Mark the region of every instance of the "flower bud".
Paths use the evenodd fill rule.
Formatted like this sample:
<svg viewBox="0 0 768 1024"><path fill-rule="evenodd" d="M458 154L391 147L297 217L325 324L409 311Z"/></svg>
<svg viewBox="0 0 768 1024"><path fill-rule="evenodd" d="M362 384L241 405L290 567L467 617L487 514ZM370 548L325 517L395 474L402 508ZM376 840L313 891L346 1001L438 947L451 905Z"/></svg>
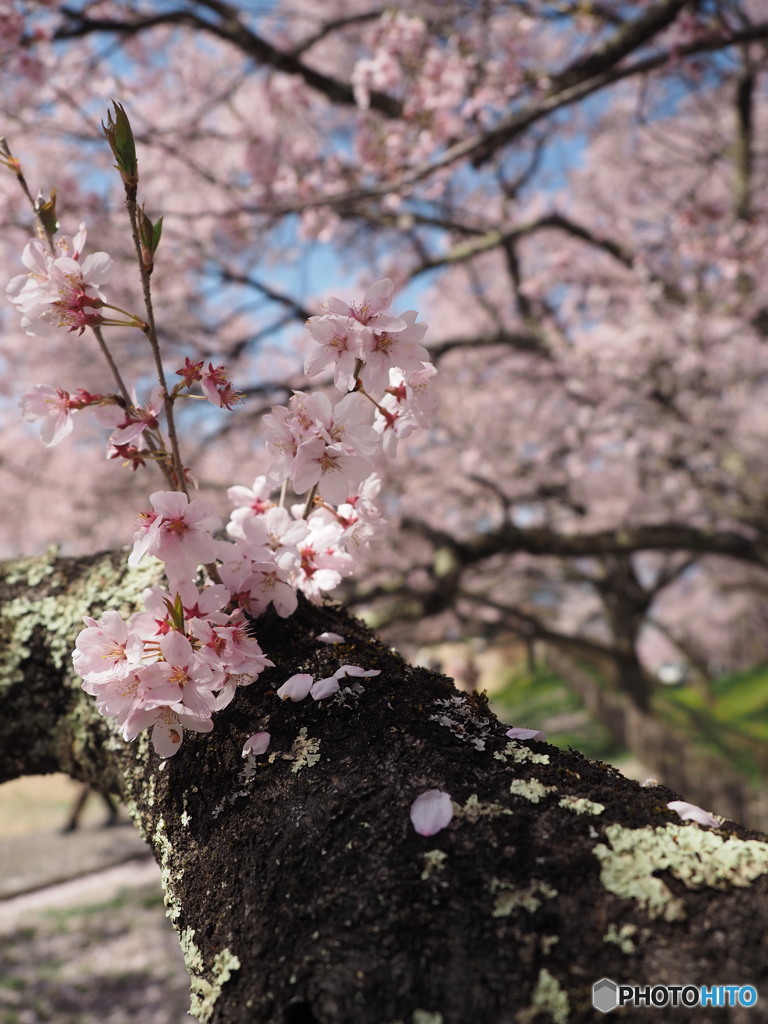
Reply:
<svg viewBox="0 0 768 1024"><path fill-rule="evenodd" d="M54 236L59 226L56 213L56 194L55 189L51 189L49 200L44 200L42 193L39 193L35 201L35 212L41 228L44 234L50 238Z"/></svg>
<svg viewBox="0 0 768 1024"><path fill-rule="evenodd" d="M144 267L148 274L152 272L154 264L154 254L159 244L162 232L163 217L162 216L153 224L151 220L146 214L143 207L139 208L138 216L139 230L142 259Z"/></svg>
<svg viewBox="0 0 768 1024"><path fill-rule="evenodd" d="M4 137L0 137L0 164L4 165L14 172L18 177L22 176L22 169L20 161L13 156L9 147L7 141Z"/></svg>
<svg viewBox="0 0 768 1024"><path fill-rule="evenodd" d="M130 199L135 199L139 179L134 139L130 123L122 105L113 100L114 118L112 112L108 110L107 123L102 122L102 128L116 161L116 167L119 171Z"/></svg>

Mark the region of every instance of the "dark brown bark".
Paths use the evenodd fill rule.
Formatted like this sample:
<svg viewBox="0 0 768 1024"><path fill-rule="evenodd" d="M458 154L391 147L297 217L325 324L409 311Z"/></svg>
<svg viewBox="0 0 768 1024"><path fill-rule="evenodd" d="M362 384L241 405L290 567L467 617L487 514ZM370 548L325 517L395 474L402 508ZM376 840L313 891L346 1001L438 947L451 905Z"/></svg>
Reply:
<svg viewBox="0 0 768 1024"><path fill-rule="evenodd" d="M731 824L713 833L679 821L666 807L670 791L640 788L609 767L547 745L510 743L481 697L458 694L447 678L411 667L341 610L304 606L288 621L265 615L256 625L259 641L277 666L240 692L207 738L188 734L178 755L162 764L145 740L123 744L69 674L66 655L83 612L99 613L114 594L124 603L147 582L125 576L120 555L82 561L52 560L7 567L0 583L0 618L6 659L0 687L0 778L58 769L122 796L162 866L168 908L192 974L193 1005L200 1020L221 1024L359 1024L401 1021L410 1024L592 1022L591 983L606 975L620 982L760 984L768 980L760 942L768 924L768 844L743 845L750 833ZM343 661L382 671L325 702L280 703L274 688L297 670L327 675ZM446 790L460 809L448 827L429 839L416 834L408 817L412 799L431 787ZM272 737L268 754L246 763L239 754L246 736L264 728ZM757 872L724 861L717 875L710 871L722 852L750 855ZM738 1011L695 1010L695 1020L739 1021ZM329 628L346 637L343 645L328 647L314 638ZM665 1010L664 1021L691 1020L691 1011Z"/></svg>

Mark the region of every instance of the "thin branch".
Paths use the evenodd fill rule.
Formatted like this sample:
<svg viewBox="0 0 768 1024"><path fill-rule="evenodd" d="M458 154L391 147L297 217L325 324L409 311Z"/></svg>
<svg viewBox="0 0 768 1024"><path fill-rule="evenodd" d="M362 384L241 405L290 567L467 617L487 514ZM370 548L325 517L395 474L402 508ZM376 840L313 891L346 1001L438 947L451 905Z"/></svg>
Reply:
<svg viewBox="0 0 768 1024"><path fill-rule="evenodd" d="M384 8L379 8L369 11L345 16L330 20L313 34L298 44L290 51L290 55L296 58L301 56L331 34L339 30L373 21L381 17Z"/></svg>
<svg viewBox="0 0 768 1024"><path fill-rule="evenodd" d="M128 21L109 17L94 17L70 7L61 7L61 14L70 21L62 25L52 34L55 41L79 38L95 33L112 33L129 36L163 25L187 26L212 35L235 46L245 55L261 65L284 73L298 76L311 88L336 104L357 107L357 102L352 87L347 83L310 67L291 52L282 51L254 32L240 20L238 9L232 5L206 0L199 5L214 11L221 19L217 22L209 21L190 10L177 10L149 15L137 16ZM371 108L390 118L402 117L402 105L395 99L374 89L370 94L369 104Z"/></svg>
<svg viewBox="0 0 768 1024"><path fill-rule="evenodd" d="M226 267L220 267L218 271L222 280L227 283L242 285L253 289L270 300L283 306L293 317L302 322L306 321L312 314L308 309L296 300L284 293L279 291L250 275L241 273Z"/></svg>
<svg viewBox="0 0 768 1024"><path fill-rule="evenodd" d="M437 362L448 353L457 349L485 348L499 346L509 347L521 352L534 354L547 358L552 358L538 333L527 331L511 329L501 329L493 334L458 336L449 339L445 341L428 346L431 360Z"/></svg>

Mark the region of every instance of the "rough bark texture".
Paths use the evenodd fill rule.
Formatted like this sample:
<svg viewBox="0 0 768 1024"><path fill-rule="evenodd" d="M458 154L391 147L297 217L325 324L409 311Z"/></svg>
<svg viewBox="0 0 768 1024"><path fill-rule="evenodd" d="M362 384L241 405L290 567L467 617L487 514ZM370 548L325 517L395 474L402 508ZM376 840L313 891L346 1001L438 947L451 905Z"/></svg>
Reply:
<svg viewBox="0 0 768 1024"><path fill-rule="evenodd" d="M427 1024L593 1022L592 983L605 975L621 983L760 984L768 980L761 942L768 926L768 842L730 823L717 832L682 823L665 806L674 794L660 787L644 790L609 767L541 743L511 743L481 698L457 693L447 678L408 666L342 611L303 606L289 621L267 616L256 623L259 640L276 665L220 714L210 737L188 734L178 755L163 764L144 739L127 746L99 716L70 673L68 654L83 614L122 604L127 612L149 575L126 572L120 554L77 561L46 559L6 565L0 587L3 664L0 676L0 779L59 769L122 796L162 867L168 909L190 969L193 1013L211 1024ZM274 688L297 670L327 675L345 661L382 671L324 702L280 703ZM449 791L458 809L450 826L430 839L419 836L409 822L409 805L418 794L433 787ZM760 1004L754 1009L664 1010L659 1020L767 1020ZM273 736L268 754L244 761L239 754L248 735L264 728ZM347 638L341 646L320 645L314 637L330 628ZM637 1009L620 1019L647 1019L649 1011Z"/></svg>

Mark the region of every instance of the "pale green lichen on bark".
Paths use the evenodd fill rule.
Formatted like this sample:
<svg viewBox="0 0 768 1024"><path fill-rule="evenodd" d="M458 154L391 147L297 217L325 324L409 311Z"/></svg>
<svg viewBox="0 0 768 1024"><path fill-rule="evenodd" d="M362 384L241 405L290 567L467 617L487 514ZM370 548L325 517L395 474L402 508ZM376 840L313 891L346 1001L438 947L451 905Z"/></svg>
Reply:
<svg viewBox="0 0 768 1024"><path fill-rule="evenodd" d="M30 587L35 587L45 578L55 572L55 561L58 557L59 549L56 544L47 549L43 555L37 557L16 559L10 564L5 577L7 582L10 586L21 582Z"/></svg>
<svg viewBox="0 0 768 1024"><path fill-rule="evenodd" d="M136 611L142 591L159 580L159 562L136 569L128 569L120 564L116 567L109 553L88 567L79 578L70 583L56 566L54 553L49 552L37 559L26 559L9 563L4 568L4 582L10 586L22 583L33 589L45 580L47 593L40 595L21 596L3 603L0 609L0 687L18 682L22 675L22 664L30 654L30 643L38 629L43 631L47 651L55 668L69 670L72 650L78 633L83 627L83 615L92 614L94 609L115 608L125 614Z"/></svg>
<svg viewBox="0 0 768 1024"><path fill-rule="evenodd" d="M503 815L511 815L515 813L509 808L504 807L500 804L480 801L477 794L471 794L463 806L452 803L455 817L462 817L472 825L482 818L491 818Z"/></svg>
<svg viewBox="0 0 768 1024"><path fill-rule="evenodd" d="M603 937L603 942L605 943L617 945L622 952L626 955L630 955L635 952L636 946L634 939L638 931L638 927L630 923L624 924L619 930L615 923L610 923L607 933Z"/></svg>
<svg viewBox="0 0 768 1024"><path fill-rule="evenodd" d="M166 833L165 820L161 817L156 824L152 837L152 842L157 855L159 855L159 864L161 872L161 880L164 892L164 900L166 908L166 914L174 924L180 916L182 911L181 904L174 891L174 883L183 877L183 869L174 873L172 869L172 859L173 847Z"/></svg>
<svg viewBox="0 0 768 1024"><path fill-rule="evenodd" d="M146 767L150 758L150 742L149 733L144 731L133 741L135 756L133 764L125 767L125 786L122 793L122 800L135 826L146 843L151 844L152 827L149 812L155 806L155 772L147 773Z"/></svg>
<svg viewBox="0 0 768 1024"><path fill-rule="evenodd" d="M733 836L727 837L694 826L669 824L664 827L632 829L614 823L606 828L607 844L597 844L593 849L601 864L601 883L619 898L636 900L652 920L660 917L669 922L685 920L686 912L683 898L674 895L665 883L654 874L659 871L668 871L692 890L708 887L723 890L750 885L756 878L768 872L768 844L754 840L741 840Z"/></svg>
<svg viewBox="0 0 768 1024"><path fill-rule="evenodd" d="M549 754L541 754L532 750L526 746L522 746L513 740L508 742L504 750L494 752L494 758L502 761L506 761L510 758L517 763L523 763L528 762L532 763L547 764L551 763Z"/></svg>
<svg viewBox="0 0 768 1024"><path fill-rule="evenodd" d="M305 767L312 768L320 759L319 749L321 739L308 737L306 727L302 727L292 745L291 752L282 756L294 762L290 769L295 775Z"/></svg>
<svg viewBox="0 0 768 1024"><path fill-rule="evenodd" d="M443 1015L439 1012L432 1012L418 1009L413 1012L412 1019L412 1024L444 1024L444 1020Z"/></svg>
<svg viewBox="0 0 768 1024"><path fill-rule="evenodd" d="M532 1009L536 1012L544 1012L550 1015L555 1024L566 1024L570 1015L570 1005L567 992L562 988L557 980L546 968L541 968L532 997Z"/></svg>
<svg viewBox="0 0 768 1024"><path fill-rule="evenodd" d="M444 870L448 855L443 851L438 849L434 849L423 854L425 865L424 869L421 874L421 880L426 881L435 874Z"/></svg>
<svg viewBox="0 0 768 1024"><path fill-rule="evenodd" d="M210 981L203 976L205 966L202 953L194 941L195 929L185 928L180 934L179 939L185 965L190 976L190 1014L203 1024L209 1021L224 985L229 979L234 971L241 967L239 958L226 948L217 953L213 961Z"/></svg>
<svg viewBox="0 0 768 1024"><path fill-rule="evenodd" d="M192 975L190 989L191 1000L189 1013L202 1024L207 1024L211 1017L224 985L229 979L234 971L238 970L241 965L239 958L226 947L215 955L211 972L211 982L203 977Z"/></svg>
<svg viewBox="0 0 768 1024"><path fill-rule="evenodd" d="M558 807L572 811L577 814L588 814L597 816L603 813L605 809L604 805L581 797L577 797L573 795L567 795L559 801Z"/></svg>
<svg viewBox="0 0 768 1024"><path fill-rule="evenodd" d="M492 878L489 887L490 893L496 897L491 914L493 918L508 917L520 909L532 913L539 909L543 902L557 897L558 892L546 882L538 880L532 880L527 886L519 887L514 883Z"/></svg>
<svg viewBox="0 0 768 1024"><path fill-rule="evenodd" d="M196 930L192 928L185 928L179 935L179 940L185 963L188 972L191 976L196 972L201 972L204 967L202 955L194 940Z"/></svg>
<svg viewBox="0 0 768 1024"><path fill-rule="evenodd" d="M510 786L510 794L520 796L533 803L538 803L549 794L555 791L556 787L545 785L535 778L528 780L513 780Z"/></svg>

